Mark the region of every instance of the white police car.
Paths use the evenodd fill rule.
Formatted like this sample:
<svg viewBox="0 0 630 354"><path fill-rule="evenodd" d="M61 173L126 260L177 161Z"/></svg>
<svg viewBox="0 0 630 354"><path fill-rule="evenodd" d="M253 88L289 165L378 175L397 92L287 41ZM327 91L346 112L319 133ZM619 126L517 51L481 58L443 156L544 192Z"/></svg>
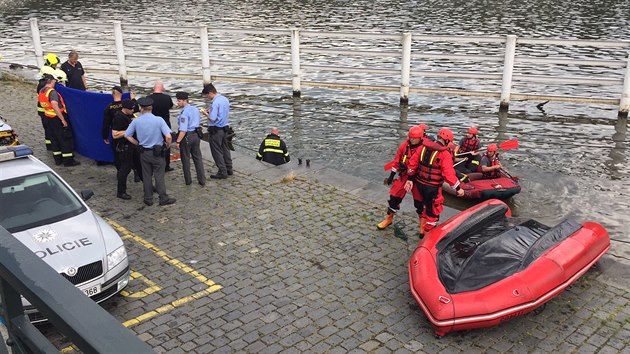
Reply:
<svg viewBox="0 0 630 354"><path fill-rule="evenodd" d="M50 168L32 155L32 150L25 145L11 147L0 147L0 224L49 265L96 302L100 302L113 296L127 286L129 279L129 265L126 250L122 241L117 232L83 202L93 195L91 190L82 191L80 196L57 174ZM45 320L24 298L25 311L33 323Z"/></svg>

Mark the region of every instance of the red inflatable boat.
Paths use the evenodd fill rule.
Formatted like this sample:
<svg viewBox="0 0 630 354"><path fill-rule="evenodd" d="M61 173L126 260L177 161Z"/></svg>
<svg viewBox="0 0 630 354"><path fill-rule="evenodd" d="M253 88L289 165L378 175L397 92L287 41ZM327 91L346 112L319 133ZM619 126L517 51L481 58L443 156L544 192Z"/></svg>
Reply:
<svg viewBox="0 0 630 354"><path fill-rule="evenodd" d="M469 173L469 182L463 182L459 185L464 191L464 195L462 198L466 199L482 201L490 199L498 199L505 200L521 192L521 187L517 181L516 181L502 172L500 178L485 179L482 177L482 173ZM449 194L456 195L455 190L450 187L447 183L443 183L443 190Z"/></svg>
<svg viewBox="0 0 630 354"><path fill-rule="evenodd" d="M411 293L433 326L437 335L442 336L449 332L493 326L536 309L560 293L589 269L610 248L610 240L607 232L601 225L592 222L578 223L570 218L551 228L533 220L512 218L509 208L502 201L492 199L461 212L428 233L411 256L408 267Z"/></svg>

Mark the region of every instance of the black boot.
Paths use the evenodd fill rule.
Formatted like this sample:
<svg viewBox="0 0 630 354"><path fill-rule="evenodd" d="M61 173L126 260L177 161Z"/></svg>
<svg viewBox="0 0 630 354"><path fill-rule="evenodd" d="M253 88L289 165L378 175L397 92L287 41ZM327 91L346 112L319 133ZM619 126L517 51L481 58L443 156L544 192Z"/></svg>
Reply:
<svg viewBox="0 0 630 354"><path fill-rule="evenodd" d="M63 161L64 166L68 167L80 165L80 162L75 160L73 157L67 157L69 158L64 158Z"/></svg>

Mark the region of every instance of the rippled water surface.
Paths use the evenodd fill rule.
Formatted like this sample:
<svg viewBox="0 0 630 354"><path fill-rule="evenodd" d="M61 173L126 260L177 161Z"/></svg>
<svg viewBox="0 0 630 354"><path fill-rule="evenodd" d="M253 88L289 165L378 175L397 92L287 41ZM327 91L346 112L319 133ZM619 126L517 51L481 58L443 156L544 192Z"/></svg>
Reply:
<svg viewBox="0 0 630 354"><path fill-rule="evenodd" d="M443 126L449 126L459 138L470 125L480 126L480 138L486 143L518 138L521 146L502 155L512 173L521 177L523 192L510 201L516 215L535 217L545 223L553 224L570 215L603 223L615 239L630 241L628 216L630 195L627 120L617 120L617 106L547 103L541 112L532 101L512 102L509 114L498 114L496 100L428 95L411 95L409 108L401 111L396 93L350 91L304 88L302 100L291 99L289 87L217 82L218 89L230 98L233 106L232 122L238 132L237 145L254 152L269 126L279 126L293 157L311 158L313 164L325 164L344 172L378 182L384 178L383 164L391 159L411 124L428 123L433 133ZM233 34L221 33L220 28L286 29L297 27L307 30L395 33L407 31L419 34L503 36L510 33L520 37L609 40L630 40L630 7L627 1L531 1L387 1L185 1L136 1L132 5L109 1L0 1L0 50L5 62L34 64L28 19L107 23L117 19L129 24L142 23L189 26L204 23L217 31L211 33L212 42L287 46L289 37L259 36L237 37ZM585 47L522 45L518 50L524 55L535 57L559 57L624 60L627 48L598 49ZM541 65L535 68L517 61L514 73L523 74L581 76L596 75L607 78L623 79L624 67L608 68L567 65ZM577 87L572 85L514 84L514 92L528 93L567 94L589 97L620 98L620 86ZM502 56L502 48L487 44L413 43L423 51L430 53L478 54ZM451 80L427 78L412 75L412 87L464 88L499 92L500 83L489 80ZM501 63L426 61L413 59L412 70L466 70L490 73L501 73ZM303 79L325 81L339 78L354 83L397 86L399 82L385 75L364 75L306 71ZM394 41L362 40L351 42L305 38L303 46L390 50L400 46ZM290 80L289 70L212 66L214 75L243 75ZM128 54L199 58L198 48L154 47L131 47ZM274 59L289 62L286 54L256 53L223 49L210 54L224 59L253 61ZM365 61L350 56L343 59L343 66L398 68L398 58L386 56ZM175 62L171 63L129 63L130 67L159 71L198 72L196 66ZM131 38L190 42L193 34L138 31ZM74 46L81 52L113 54L112 50L88 43L62 44L58 47L61 53ZM167 88L171 93L182 89L197 92L201 84L195 81L166 79ZM74 32L90 38L109 37L111 32L85 27ZM130 81L139 93L146 92L153 79L132 77ZM320 65L330 64L333 59L320 55L303 55L302 61ZM117 78L93 76L92 80L100 89L111 85ZM454 207L463 208L467 203L449 200ZM197 96L192 103L204 105L203 97ZM61 29L53 28L52 32L67 35ZM82 60L86 67L96 62Z"/></svg>

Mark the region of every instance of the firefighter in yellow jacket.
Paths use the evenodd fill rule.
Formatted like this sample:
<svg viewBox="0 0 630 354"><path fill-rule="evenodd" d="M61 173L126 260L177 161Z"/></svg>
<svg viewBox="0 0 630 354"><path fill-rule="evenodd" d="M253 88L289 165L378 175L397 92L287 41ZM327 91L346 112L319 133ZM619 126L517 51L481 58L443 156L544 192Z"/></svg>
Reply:
<svg viewBox="0 0 630 354"><path fill-rule="evenodd" d="M290 157L285 143L279 136L279 132L278 128L271 128L271 133L263 140L259 148L259 150L256 156L257 159L273 164L277 166L286 163L290 161Z"/></svg>
<svg viewBox="0 0 630 354"><path fill-rule="evenodd" d="M45 86L46 80L43 76L47 74L56 77L56 67L59 62L59 58L53 53L48 53L44 58L44 65L40 69L38 76L38 83L36 91L39 95L40 90ZM37 112L40 118L44 131L45 143L47 151L52 151L52 142L51 133L48 128L46 118L44 115L44 111L38 101L37 108Z"/></svg>

